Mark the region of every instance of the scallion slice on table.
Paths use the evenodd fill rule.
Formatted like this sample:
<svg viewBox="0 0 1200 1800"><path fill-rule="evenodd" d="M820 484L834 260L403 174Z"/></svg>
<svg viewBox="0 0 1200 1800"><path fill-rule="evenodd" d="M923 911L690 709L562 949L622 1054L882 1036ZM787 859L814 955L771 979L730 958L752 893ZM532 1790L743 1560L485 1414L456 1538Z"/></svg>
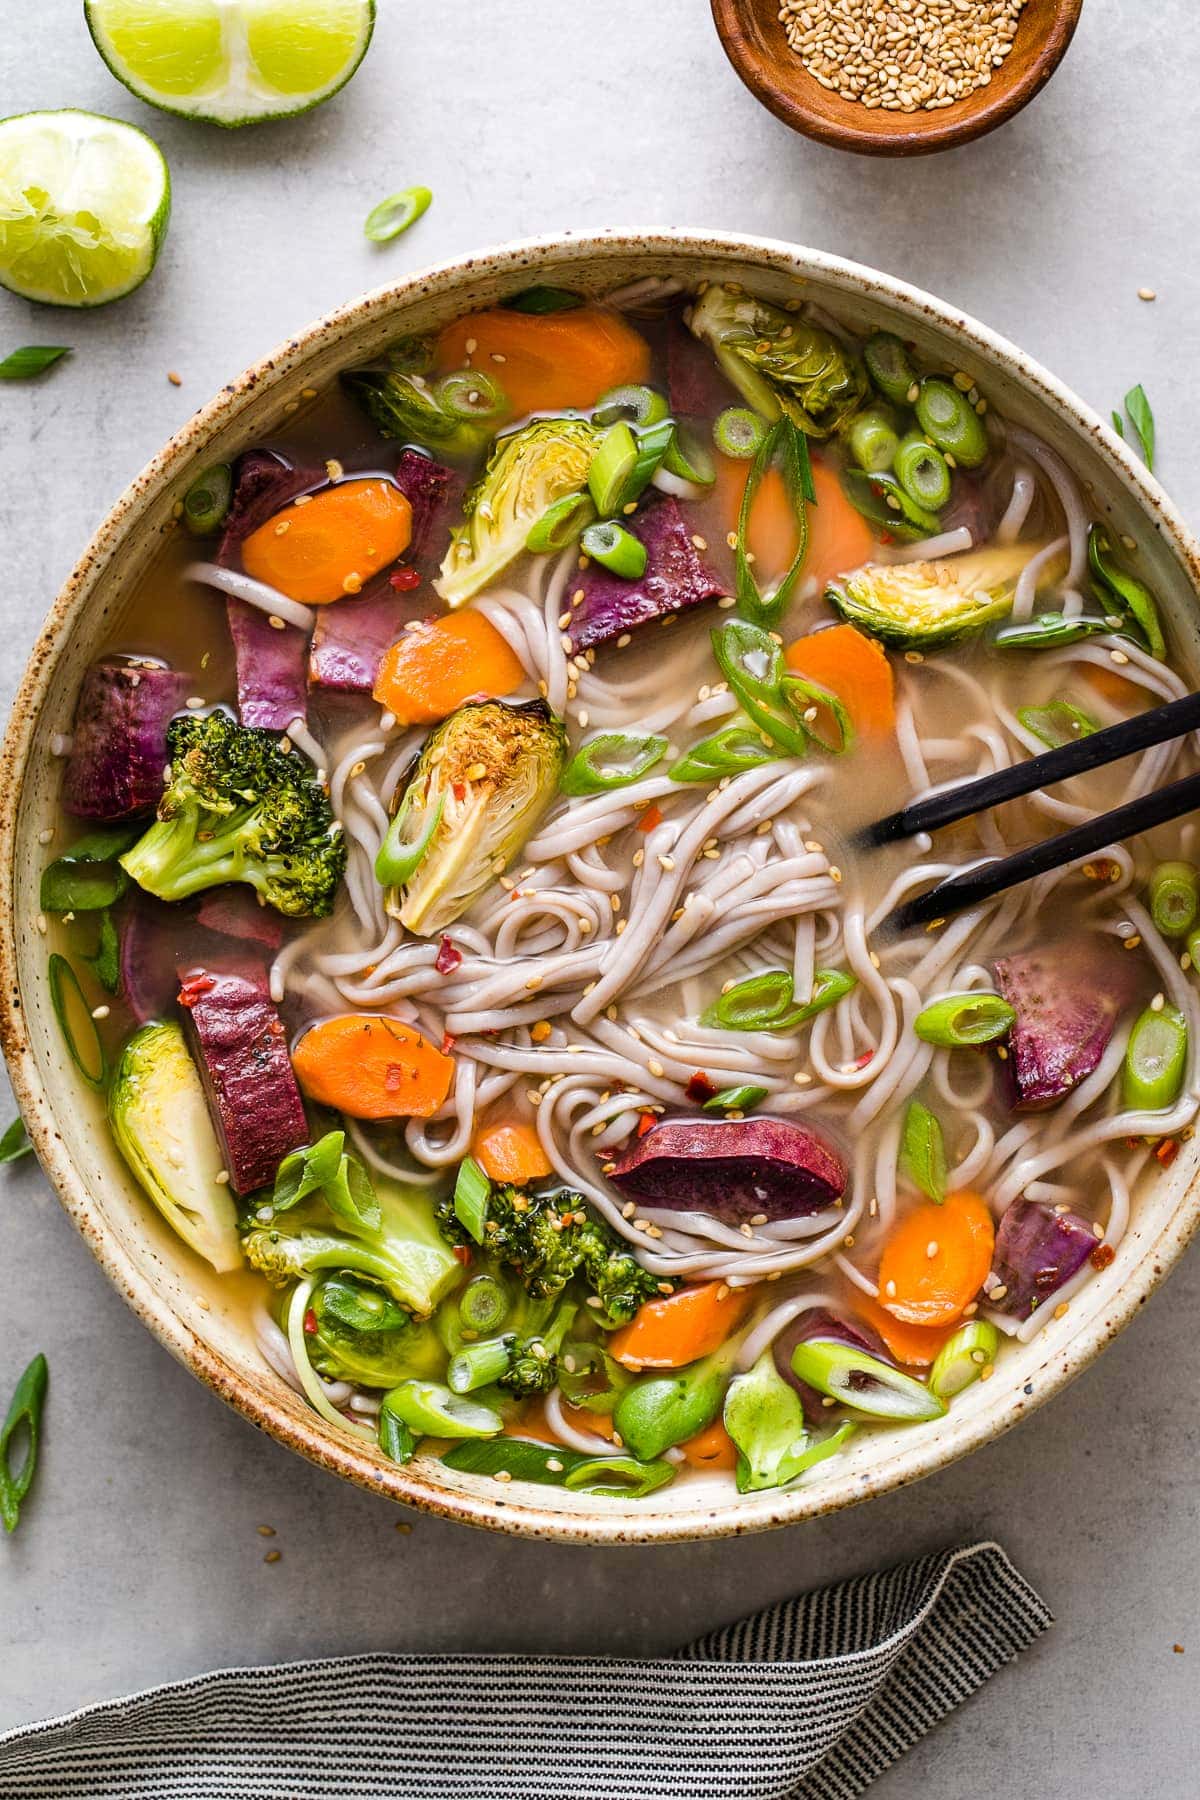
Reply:
<svg viewBox="0 0 1200 1800"><path fill-rule="evenodd" d="M616 520L608 519L589 525L581 535L581 550L594 561L622 578L636 580L644 574L647 562L647 552L644 544Z"/></svg>
<svg viewBox="0 0 1200 1800"><path fill-rule="evenodd" d="M907 1107L903 1125L898 1164L901 1173L930 1200L940 1204L945 1200L947 1181L947 1164L943 1129L937 1116L919 1100L912 1099Z"/></svg>
<svg viewBox="0 0 1200 1800"><path fill-rule="evenodd" d="M0 361L0 380L16 380L36 378L45 372L62 358L72 353L69 347L51 346L24 346L10 353Z"/></svg>
<svg viewBox="0 0 1200 1800"><path fill-rule="evenodd" d="M953 456L955 463L966 468L976 468L987 458L988 442L983 421L965 394L951 381L941 376L927 376L921 381L915 407L918 422L927 439L945 456Z"/></svg>
<svg viewBox="0 0 1200 1800"><path fill-rule="evenodd" d="M584 744L567 765L560 780L561 791L570 796L584 795L616 790L635 782L655 766L667 749L667 740L662 736L613 733L604 733Z"/></svg>
<svg viewBox="0 0 1200 1800"><path fill-rule="evenodd" d="M864 348L864 358L870 378L881 394L896 405L911 404L916 397L915 390L918 385L916 372L903 342L891 332L877 332L868 339Z"/></svg>
<svg viewBox="0 0 1200 1800"><path fill-rule="evenodd" d="M37 1465L42 1418L48 1382L48 1366L45 1356L38 1353L27 1366L17 1384L3 1424L0 1428L0 1520L9 1534L17 1528L22 1504L29 1492ZM23 1433L25 1446L23 1459L14 1470L9 1457L13 1446L20 1442Z"/></svg>
<svg viewBox="0 0 1200 1800"><path fill-rule="evenodd" d="M761 733L745 725L731 724L693 746L670 770L671 778L682 783L704 782L712 783L726 776L732 776L776 759L778 753L775 747L764 743Z"/></svg>
<svg viewBox="0 0 1200 1800"><path fill-rule="evenodd" d="M852 456L861 469L871 473L890 470L895 462L901 441L886 412L876 407L870 407L855 415L847 429L846 442Z"/></svg>
<svg viewBox="0 0 1200 1800"><path fill-rule="evenodd" d="M934 513L940 512L950 499L952 482L951 471L942 454L919 434L909 434L900 443L894 461L894 472L902 487L917 504Z"/></svg>
<svg viewBox="0 0 1200 1800"><path fill-rule="evenodd" d="M1156 928L1167 938L1184 937L1191 931L1200 913L1200 878L1194 866L1181 860L1161 863L1152 872L1148 890L1151 915Z"/></svg>
<svg viewBox="0 0 1200 1800"><path fill-rule="evenodd" d="M1188 1029L1185 1017L1177 1007L1159 1002L1145 1009L1135 1023L1127 1045L1122 1075L1123 1105L1134 1110L1150 1112L1167 1110L1178 1100L1185 1078L1188 1050Z"/></svg>
<svg viewBox="0 0 1200 1800"><path fill-rule="evenodd" d="M53 953L49 958L48 973L52 1006L72 1060L84 1081L98 1092L105 1086L106 1060L102 1042L77 976L70 962L58 953Z"/></svg>
<svg viewBox="0 0 1200 1800"><path fill-rule="evenodd" d="M994 1364L1000 1343L999 1331L987 1320L972 1319L957 1328L945 1342L934 1361L929 1378L929 1389L939 1400L948 1401L982 1376L984 1369Z"/></svg>
<svg viewBox="0 0 1200 1800"><path fill-rule="evenodd" d="M738 459L749 459L756 455L768 430L767 422L758 413L747 407L729 407L719 414L713 425L713 439L717 449L724 455Z"/></svg>
<svg viewBox="0 0 1200 1800"><path fill-rule="evenodd" d="M1003 1036L1011 1027L1017 1017L1014 1008L997 993L982 991L969 991L943 995L925 1007L916 1017L913 1028L919 1038L932 1045L948 1048L973 1047L991 1042Z"/></svg>
<svg viewBox="0 0 1200 1800"><path fill-rule="evenodd" d="M199 537L210 537L218 532L229 512L232 500L233 474L231 465L223 463L207 467L193 481L186 492L183 503L183 521L190 534Z"/></svg>
<svg viewBox="0 0 1200 1800"><path fill-rule="evenodd" d="M669 411L667 401L660 392L644 384L627 384L610 390L602 396L593 411L593 418L598 425L610 426L622 420L636 427L649 427L666 419Z"/></svg>
<svg viewBox="0 0 1200 1800"><path fill-rule="evenodd" d="M32 1153L33 1148L23 1121L19 1116L13 1120L0 1137L0 1165L10 1164L22 1159Z"/></svg>
<svg viewBox="0 0 1200 1800"><path fill-rule="evenodd" d="M526 540L526 548L533 553L554 553L567 548L595 518L595 508L589 494L580 493L565 496L551 505L529 531Z"/></svg>
<svg viewBox="0 0 1200 1800"><path fill-rule="evenodd" d="M388 242L409 229L428 209L433 199L432 190L422 186L415 186L400 191L388 197L376 205L367 216L364 225L365 235L374 242Z"/></svg>

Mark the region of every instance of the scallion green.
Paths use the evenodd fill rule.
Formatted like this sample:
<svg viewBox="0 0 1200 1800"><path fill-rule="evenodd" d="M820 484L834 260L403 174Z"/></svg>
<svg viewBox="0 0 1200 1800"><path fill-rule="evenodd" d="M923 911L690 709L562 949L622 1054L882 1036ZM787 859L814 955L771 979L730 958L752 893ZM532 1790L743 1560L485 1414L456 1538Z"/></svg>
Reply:
<svg viewBox="0 0 1200 1800"><path fill-rule="evenodd" d="M233 474L231 465L223 463L207 467L190 484L183 501L183 521L190 534L199 537L208 537L216 534L226 519L232 502Z"/></svg>
<svg viewBox="0 0 1200 1800"><path fill-rule="evenodd" d="M731 724L697 743L670 769L671 779L684 783L714 782L726 776L733 776L777 758L776 747L764 744L761 733L745 725Z"/></svg>
<svg viewBox="0 0 1200 1800"><path fill-rule="evenodd" d="M1081 614L1068 616L1057 610L1041 612L1027 621L1003 626L995 632L992 642L999 649L1055 649L1067 647L1093 636L1112 633L1113 626L1107 618Z"/></svg>
<svg viewBox="0 0 1200 1800"><path fill-rule="evenodd" d="M87 1084L99 1092L104 1090L106 1072L106 1058L98 1030L74 969L66 958L54 952L49 958L48 973L52 1007L74 1065Z"/></svg>
<svg viewBox="0 0 1200 1800"><path fill-rule="evenodd" d="M61 359L71 353L70 347L38 346L24 346L10 353L0 361L0 380L16 380L36 378L44 373Z"/></svg>
<svg viewBox="0 0 1200 1800"><path fill-rule="evenodd" d="M1182 938L1191 931L1200 915L1200 877L1194 865L1181 861L1170 861L1158 865L1151 874L1148 890L1151 915L1156 928L1167 938Z"/></svg>
<svg viewBox="0 0 1200 1800"><path fill-rule="evenodd" d="M982 419L968 398L952 381L940 376L927 376L920 383L915 409L920 427L931 444L945 455L951 455L959 466L972 469L985 462L988 452L988 440Z"/></svg>
<svg viewBox="0 0 1200 1800"><path fill-rule="evenodd" d="M653 734L641 735L604 732L581 746L564 770L560 782L561 791L572 797L616 790L640 779L660 760L667 748L667 738Z"/></svg>
<svg viewBox="0 0 1200 1800"><path fill-rule="evenodd" d="M549 285L535 285L520 292L501 303L505 309L535 315L544 315L561 311L576 310L586 304L584 297L569 290Z"/></svg>
<svg viewBox="0 0 1200 1800"><path fill-rule="evenodd" d="M638 446L632 430L627 422L620 420L605 432L593 456L588 472L588 486L600 517L609 517L619 510L623 494L638 461Z"/></svg>
<svg viewBox="0 0 1200 1800"><path fill-rule="evenodd" d="M1166 659L1166 646L1155 598L1146 585L1122 568L1114 556L1109 538L1102 525L1094 524L1089 531L1088 545L1089 565L1093 578L1098 585L1100 602L1105 605L1110 594L1141 631L1150 654L1160 660Z"/></svg>
<svg viewBox="0 0 1200 1800"><path fill-rule="evenodd" d="M491 1185L489 1178L473 1158L467 1157L459 1164L453 1198L453 1208L458 1222L479 1245L483 1242Z"/></svg>
<svg viewBox="0 0 1200 1800"><path fill-rule="evenodd" d="M1014 1008L997 993L984 991L968 991L945 994L927 1005L916 1017L913 1028L920 1039L932 1045L948 1048L973 1047L991 1042L1001 1037L1011 1028L1016 1016Z"/></svg>
<svg viewBox="0 0 1200 1800"><path fill-rule="evenodd" d="M781 677L780 691L810 739L829 754L841 755L853 748L856 735L849 710L836 693L800 675L789 673ZM820 728L822 719L828 717L832 730L827 734Z"/></svg>
<svg viewBox="0 0 1200 1800"><path fill-rule="evenodd" d="M623 420L637 427L648 427L666 419L669 411L667 401L660 392L644 384L627 384L610 390L602 396L593 411L593 419L598 425L609 426Z"/></svg>
<svg viewBox="0 0 1200 1800"><path fill-rule="evenodd" d="M757 413L748 407L729 407L719 414L713 425L713 439L717 449L724 455L738 459L750 459L757 453L768 430L767 422Z"/></svg>
<svg viewBox="0 0 1200 1800"><path fill-rule="evenodd" d="M761 1086L743 1085L722 1090L703 1103L703 1110L711 1113L750 1112L768 1097L769 1090Z"/></svg>
<svg viewBox="0 0 1200 1800"><path fill-rule="evenodd" d="M431 189L421 186L414 186L393 194L376 205L369 213L364 223L364 233L371 241L380 243L390 241L410 228L428 209L433 199Z"/></svg>
<svg viewBox="0 0 1200 1800"><path fill-rule="evenodd" d="M856 467L845 466L840 477L843 493L851 505L880 531L895 539L911 542L936 535L942 529L938 517L915 502L893 474L885 472L870 474Z"/></svg>
<svg viewBox="0 0 1200 1800"><path fill-rule="evenodd" d="M22 1159L32 1153L33 1148L23 1121L19 1116L13 1120L0 1137L0 1165L10 1164Z"/></svg>
<svg viewBox="0 0 1200 1800"><path fill-rule="evenodd" d="M1091 735L1100 728L1098 723L1087 714L1066 701L1053 701L1042 707L1027 706L1018 709L1017 717L1022 726L1049 748L1056 748Z"/></svg>
<svg viewBox="0 0 1200 1800"><path fill-rule="evenodd" d="M1183 1014L1178 1008L1160 1001L1146 1008L1135 1023L1127 1045L1122 1075L1123 1103L1128 1109L1150 1112L1163 1111L1173 1106L1181 1092L1186 1072L1188 1049L1188 1026Z"/></svg>
<svg viewBox="0 0 1200 1800"><path fill-rule="evenodd" d="M816 502L807 439L787 414L782 414L764 436L754 456L743 491L736 531L735 564L735 589L740 613L747 621L769 629L778 623L791 599L801 574L808 547L808 505ZM750 561L749 532L754 503L768 470L778 464L795 521L797 545L791 563L770 595L761 591Z"/></svg>
<svg viewBox="0 0 1200 1800"><path fill-rule="evenodd" d="M945 1403L923 1383L848 1343L814 1338L799 1343L792 1352L792 1371L797 1377L823 1395L868 1416L900 1423L928 1420L945 1415Z"/></svg>
<svg viewBox="0 0 1200 1800"><path fill-rule="evenodd" d="M901 442L891 420L886 412L876 407L869 407L855 415L846 430L846 443L851 455L860 468L870 473L891 470Z"/></svg>
<svg viewBox="0 0 1200 1800"><path fill-rule="evenodd" d="M630 580L637 580L644 574L647 562L646 546L624 526L615 520L609 519L590 524L582 533L581 549L584 554L619 577Z"/></svg>
<svg viewBox="0 0 1200 1800"><path fill-rule="evenodd" d="M453 1393L462 1395L496 1383L509 1367L510 1359L509 1339L493 1336L478 1342L466 1342L450 1359L446 1377L447 1383Z"/></svg>
<svg viewBox="0 0 1200 1800"><path fill-rule="evenodd" d="M947 1402L982 1376L984 1369L994 1364L1000 1346L999 1331L987 1320L973 1319L959 1326L945 1342L935 1358L929 1377L929 1389L940 1400Z"/></svg>
<svg viewBox="0 0 1200 1800"><path fill-rule="evenodd" d="M737 983L727 989L701 1015L701 1024L724 1029L747 1030L792 1031L836 1004L857 986L856 978L844 970L822 969L815 972L810 999L802 1003L795 1003L792 974L785 970L768 970Z"/></svg>
<svg viewBox="0 0 1200 1800"><path fill-rule="evenodd" d="M565 496L552 504L530 530L526 538L526 548L533 553L554 553L564 550L578 539L584 528L596 518L595 508L590 496L584 492Z"/></svg>
<svg viewBox="0 0 1200 1800"><path fill-rule="evenodd" d="M503 1325L510 1309L509 1297L500 1281L490 1274L482 1274L469 1281L458 1302L460 1322L464 1328L483 1334L498 1332Z"/></svg>
<svg viewBox="0 0 1200 1800"><path fill-rule="evenodd" d="M405 835L412 804L411 795L407 793L391 822L376 859L375 874L380 885L386 888L402 886L412 878L428 853L442 820L446 797L441 795L416 841L408 842Z"/></svg>
<svg viewBox="0 0 1200 1800"><path fill-rule="evenodd" d="M711 454L695 432L676 424L663 459L663 467L679 478L700 486L709 486L715 481L715 465Z"/></svg>
<svg viewBox="0 0 1200 1800"><path fill-rule="evenodd" d="M900 444L894 460L894 473L904 490L916 504L934 513L940 512L950 499L952 483L951 471L940 451L926 441L919 433L907 434Z"/></svg>
<svg viewBox="0 0 1200 1800"><path fill-rule="evenodd" d="M929 1199L940 1204L945 1200L947 1183L947 1163L943 1130L938 1117L920 1101L915 1098L909 1102L904 1118L898 1163L901 1174Z"/></svg>
<svg viewBox="0 0 1200 1800"><path fill-rule="evenodd" d="M127 890L130 880L116 859L138 839L141 827L134 825L113 825L99 828L79 839L43 871L40 887L40 907L46 913L64 913L102 910L114 905Z"/></svg>
<svg viewBox="0 0 1200 1800"><path fill-rule="evenodd" d="M592 1456L563 1447L512 1437L457 1444L441 1458L446 1466L459 1471L491 1477L505 1475L516 1481L566 1487L573 1490L637 1498L654 1491L674 1478L674 1466L664 1459L641 1462L629 1455Z"/></svg>
<svg viewBox="0 0 1200 1800"><path fill-rule="evenodd" d="M500 384L491 376L481 371L466 369L448 374L439 381L434 392L435 401L446 415L457 421L489 422L500 419L508 409L507 399Z"/></svg>
<svg viewBox="0 0 1200 1800"><path fill-rule="evenodd" d="M17 1384L0 1432L0 1520L9 1534L16 1529L22 1504L30 1491L37 1465L43 1412L48 1384L48 1366L45 1356L39 1353L29 1363ZM19 1443L24 1436L24 1456L16 1470L10 1465L10 1453L14 1443Z"/></svg>
<svg viewBox="0 0 1200 1800"><path fill-rule="evenodd" d="M711 633L714 651L719 666L741 706L752 722L787 754L803 757L807 750L807 735L791 708L782 688L785 672L781 648L769 631L752 621L735 619Z"/></svg>
<svg viewBox="0 0 1200 1800"><path fill-rule="evenodd" d="M916 372L903 342L894 334L887 332L877 332L868 339L864 348L864 358L870 378L881 394L896 405L912 404L913 391L918 385Z"/></svg>
<svg viewBox="0 0 1200 1800"><path fill-rule="evenodd" d="M418 1438L425 1435L456 1439L481 1439L495 1437L503 1428L503 1417L491 1408L453 1393L446 1385L430 1380L408 1379L383 1395L380 1409L407 1427Z"/></svg>

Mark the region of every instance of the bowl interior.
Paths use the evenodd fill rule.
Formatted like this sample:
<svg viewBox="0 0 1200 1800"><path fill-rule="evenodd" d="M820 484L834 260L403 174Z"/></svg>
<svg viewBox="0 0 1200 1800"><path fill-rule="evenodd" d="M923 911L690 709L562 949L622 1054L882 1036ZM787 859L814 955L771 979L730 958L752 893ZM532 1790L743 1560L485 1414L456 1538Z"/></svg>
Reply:
<svg viewBox="0 0 1200 1800"><path fill-rule="evenodd" d="M1197 1222L1196 1143L1191 1143L1142 1199L1114 1263L1029 1345L1011 1348L996 1379L967 1391L945 1421L862 1438L812 1480L788 1492L739 1500L714 1479L696 1478L640 1502L608 1500L457 1475L429 1457L400 1468L327 1426L261 1362L250 1328L245 1289L213 1275L174 1238L133 1184L103 1128L102 1103L83 1086L69 1061L49 1003L46 978L47 938L38 921L39 835L55 818L59 771L50 749L53 734L69 730L82 672L110 631L164 532L173 530L172 507L198 469L273 433L290 398L407 332L421 331L543 279L601 295L642 276L736 280L778 299L802 297L834 312L852 327L892 327L944 365L969 372L1003 413L1036 431L1068 458L1117 533L1135 538L1139 571L1161 596L1189 675L1200 679L1200 634L1193 597L1194 548L1162 497L1098 420L1001 341L913 290L834 259L776 244L648 233L521 246L414 278L400 288L369 296L301 335L223 393L174 440L117 503L50 615L16 704L5 748L8 777L0 804L0 859L8 874L0 915L0 1032L18 1096L47 1172L108 1274L168 1348L246 1416L315 1461L380 1493L493 1528L576 1541L641 1541L743 1532L830 1511L927 1474L1008 1427L1078 1372L1131 1315L1182 1249Z"/></svg>
<svg viewBox="0 0 1200 1800"><path fill-rule="evenodd" d="M789 126L823 142L860 153L897 156L924 154L981 136L1011 118L1049 81L1071 41L1083 0L1027 0L1010 54L988 83L949 107L911 113L864 107L824 88L808 71L788 43L777 0L711 0L714 18L729 60L756 97Z"/></svg>

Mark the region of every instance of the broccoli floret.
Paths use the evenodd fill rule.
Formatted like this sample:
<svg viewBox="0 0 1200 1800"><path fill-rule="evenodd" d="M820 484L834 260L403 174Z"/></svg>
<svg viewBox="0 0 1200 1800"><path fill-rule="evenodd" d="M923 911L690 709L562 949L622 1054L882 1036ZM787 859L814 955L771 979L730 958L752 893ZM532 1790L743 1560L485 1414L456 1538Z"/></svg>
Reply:
<svg viewBox="0 0 1200 1800"><path fill-rule="evenodd" d="M223 711L205 715L180 715L167 727L170 773L154 824L119 861L141 887L167 901L178 901L209 887L231 882L247 882L269 904L284 914L324 916L330 912L346 863L346 848L333 819L328 797L307 760L294 750L284 750L274 733L241 725Z"/></svg>
<svg viewBox="0 0 1200 1800"><path fill-rule="evenodd" d="M542 1194L509 1185L494 1185L487 1202L483 1250L499 1264L517 1269L527 1293L534 1297L555 1297L579 1274L587 1290L589 1311L597 1323L611 1329L632 1319L643 1300L662 1293L664 1284L642 1267L624 1241L588 1208L582 1196L568 1190ZM471 1245L473 1241L457 1218L452 1197L439 1208L438 1223L450 1243Z"/></svg>
<svg viewBox="0 0 1200 1800"><path fill-rule="evenodd" d="M574 1299L540 1298L522 1295L506 1320L503 1333L471 1341L465 1334L459 1336L457 1349L450 1362L447 1379L452 1392L468 1393L493 1384L519 1400L548 1392L558 1383L559 1353L579 1310Z"/></svg>

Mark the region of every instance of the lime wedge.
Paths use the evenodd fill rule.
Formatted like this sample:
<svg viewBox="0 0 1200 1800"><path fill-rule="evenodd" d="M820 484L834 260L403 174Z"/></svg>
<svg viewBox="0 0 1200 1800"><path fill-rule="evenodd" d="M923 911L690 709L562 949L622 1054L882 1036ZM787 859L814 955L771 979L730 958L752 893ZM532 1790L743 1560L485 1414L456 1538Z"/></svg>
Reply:
<svg viewBox="0 0 1200 1800"><path fill-rule="evenodd" d="M375 19L375 0L85 0L85 13L94 42L112 73L140 98L164 110L232 128L301 113L327 100L353 76L370 43Z"/></svg>
<svg viewBox="0 0 1200 1800"><path fill-rule="evenodd" d="M157 145L141 131L123 122L76 110L28 113L0 120L0 284L31 300L75 307L99 306L128 294L151 274L166 229L171 205L168 167Z"/></svg>

